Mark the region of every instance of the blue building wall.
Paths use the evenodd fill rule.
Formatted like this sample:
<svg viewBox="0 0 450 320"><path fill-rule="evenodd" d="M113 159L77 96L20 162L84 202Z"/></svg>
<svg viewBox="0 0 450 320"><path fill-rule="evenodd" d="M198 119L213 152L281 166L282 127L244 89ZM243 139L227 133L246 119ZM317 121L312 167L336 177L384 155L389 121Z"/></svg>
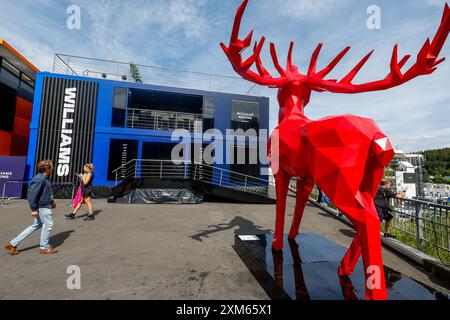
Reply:
<svg viewBox="0 0 450 320"><path fill-rule="evenodd" d="M214 97L215 101L214 116L214 126L224 134L231 124L231 109L233 100L259 102L259 123L260 129L269 130L269 99L265 97L260 97L212 92L150 85L144 84L78 77L55 74L45 72L37 74L35 94L29 146L27 165L30 179L35 172L34 166L36 154L36 147L37 143L43 91L43 83L45 78L69 79L94 82L98 83L98 92L93 149L93 162L96 166L95 178L95 185L113 185L114 181L107 181L109 149L110 139L126 139L139 141L138 158L142 158L142 146L144 142L151 142L174 143L171 139L172 132L140 129L120 128L111 126L113 103L113 92L115 87L138 89L186 94L202 96ZM227 154L227 144L223 141L223 155ZM218 164L217 166L229 170L229 164Z"/></svg>

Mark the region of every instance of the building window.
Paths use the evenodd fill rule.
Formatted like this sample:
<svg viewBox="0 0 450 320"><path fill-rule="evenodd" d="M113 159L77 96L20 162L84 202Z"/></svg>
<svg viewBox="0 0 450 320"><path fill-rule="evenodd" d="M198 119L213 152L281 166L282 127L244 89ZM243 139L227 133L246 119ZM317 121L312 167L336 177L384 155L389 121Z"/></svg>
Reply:
<svg viewBox="0 0 450 320"><path fill-rule="evenodd" d="M34 93L34 88L30 86L27 82L21 81L17 93L19 97L27 101L31 102L33 101Z"/></svg>
<svg viewBox="0 0 450 320"><path fill-rule="evenodd" d="M173 148L178 144L174 143L170 143L150 142L144 142L143 144L142 155L142 159L149 160L171 160L171 156ZM183 153L179 156L184 157Z"/></svg>
<svg viewBox="0 0 450 320"><path fill-rule="evenodd" d="M245 131L249 129L253 129L259 132L259 126L260 128L259 121L259 103L255 102L233 100L232 103L231 128L235 130L240 129Z"/></svg>
<svg viewBox="0 0 450 320"><path fill-rule="evenodd" d="M184 129L193 132L202 132L202 107L203 97L199 96L175 93L171 92L164 92L136 89L130 89L130 93L128 99L128 106L126 120L126 127L130 128L154 130L167 131L172 131L178 129Z"/></svg>
<svg viewBox="0 0 450 320"><path fill-rule="evenodd" d="M19 86L20 80L19 75L15 75L17 74L11 72L10 69L8 69L4 67L6 62L7 61L3 60L2 67L0 73L0 82L10 87L15 90L17 90Z"/></svg>
<svg viewBox="0 0 450 320"><path fill-rule="evenodd" d="M6 84L0 83L1 110L2 113L0 119L0 130L11 132L13 131L15 114L16 112L16 101L17 91L12 88ZM2 70L2 73L6 71Z"/></svg>
<svg viewBox="0 0 450 320"><path fill-rule="evenodd" d="M128 92L127 88L115 87L114 90L113 102L112 121L112 127L121 127L121 128L125 127L126 114L127 100L127 92Z"/></svg>
<svg viewBox="0 0 450 320"><path fill-rule="evenodd" d="M203 131L206 131L215 127L214 119L215 109L215 97L205 96L203 99Z"/></svg>

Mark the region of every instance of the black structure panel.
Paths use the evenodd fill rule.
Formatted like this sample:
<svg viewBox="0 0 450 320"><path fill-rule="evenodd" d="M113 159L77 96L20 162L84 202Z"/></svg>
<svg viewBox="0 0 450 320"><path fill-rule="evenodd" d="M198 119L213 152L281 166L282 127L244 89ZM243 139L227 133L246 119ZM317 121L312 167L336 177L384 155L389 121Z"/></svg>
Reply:
<svg viewBox="0 0 450 320"><path fill-rule="evenodd" d="M117 177L119 179L123 179L128 176L130 170L132 170L131 168L135 166L135 163L131 163L128 167L124 166L130 161L138 158L138 146L139 142L136 140L112 139L110 141L109 155L108 166L108 181L115 181ZM117 169L123 165L123 168L117 172L117 176L113 171Z"/></svg>
<svg viewBox="0 0 450 320"><path fill-rule="evenodd" d="M69 183L74 181L74 172L78 172L84 164L92 161L94 131L97 106L98 84L94 82L67 79L45 78L43 87L35 164L35 169L39 160L46 159L54 160L55 170L51 181L58 183Z"/></svg>
<svg viewBox="0 0 450 320"><path fill-rule="evenodd" d="M17 91L7 85L0 82L0 99L1 111L2 113L0 119L0 129L8 132L12 132L13 130L15 113L16 109L16 101Z"/></svg>
<svg viewBox="0 0 450 320"><path fill-rule="evenodd" d="M416 174L414 173L404 173L403 176L404 183L408 184L412 184L416 183Z"/></svg>

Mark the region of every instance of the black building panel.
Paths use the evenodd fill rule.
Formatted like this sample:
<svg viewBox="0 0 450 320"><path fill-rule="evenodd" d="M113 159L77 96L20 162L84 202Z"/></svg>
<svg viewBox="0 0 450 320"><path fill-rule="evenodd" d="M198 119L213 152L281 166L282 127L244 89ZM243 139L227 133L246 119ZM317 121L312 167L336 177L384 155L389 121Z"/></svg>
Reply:
<svg viewBox="0 0 450 320"><path fill-rule="evenodd" d="M35 169L39 160L48 159L54 160L55 171L52 177L52 182L63 183L69 183L74 181L74 172L80 172L84 163L92 162L95 121L97 106L98 84L94 82L57 78L44 78L36 154Z"/></svg>

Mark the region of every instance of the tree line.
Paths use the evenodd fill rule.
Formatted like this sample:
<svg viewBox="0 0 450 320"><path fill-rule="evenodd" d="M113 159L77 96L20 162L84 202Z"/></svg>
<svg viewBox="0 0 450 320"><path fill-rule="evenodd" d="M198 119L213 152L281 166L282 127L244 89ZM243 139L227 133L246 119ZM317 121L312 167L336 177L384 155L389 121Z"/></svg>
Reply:
<svg viewBox="0 0 450 320"><path fill-rule="evenodd" d="M430 150L419 152L425 156L425 163L423 167L424 180L425 182L440 183L450 184L450 148L443 148L445 149Z"/></svg>

